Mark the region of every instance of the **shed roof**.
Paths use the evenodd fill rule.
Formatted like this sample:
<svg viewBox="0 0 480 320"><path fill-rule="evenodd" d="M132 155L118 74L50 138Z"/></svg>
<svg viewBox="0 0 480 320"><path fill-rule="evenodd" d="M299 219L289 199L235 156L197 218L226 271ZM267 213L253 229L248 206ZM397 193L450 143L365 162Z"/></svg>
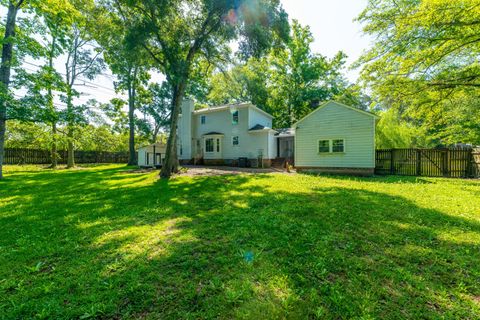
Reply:
<svg viewBox="0 0 480 320"><path fill-rule="evenodd" d="M166 145L162 143L157 142L157 143L152 144L148 145L144 145L140 147L139 146L139 151L140 149L153 148L155 146L157 148L166 148Z"/></svg>

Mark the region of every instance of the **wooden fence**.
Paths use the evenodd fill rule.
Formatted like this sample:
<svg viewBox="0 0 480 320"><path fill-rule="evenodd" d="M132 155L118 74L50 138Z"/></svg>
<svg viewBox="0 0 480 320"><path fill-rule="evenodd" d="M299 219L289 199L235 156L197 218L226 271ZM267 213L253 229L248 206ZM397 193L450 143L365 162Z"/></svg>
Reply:
<svg viewBox="0 0 480 320"><path fill-rule="evenodd" d="M480 177L480 149L475 149L465 148L463 149L382 149L376 151L376 164L375 173L382 175L398 175L419 176L442 177L471 178Z"/></svg>
<svg viewBox="0 0 480 320"><path fill-rule="evenodd" d="M5 153L4 164L12 164L16 165L21 164L51 164L51 153L47 150L30 149L10 148L6 148ZM75 151L75 162L79 164L96 163L128 163L128 152L114 152L92 151ZM58 152L59 157L58 162L60 164L66 164L67 158L67 151L63 150Z"/></svg>

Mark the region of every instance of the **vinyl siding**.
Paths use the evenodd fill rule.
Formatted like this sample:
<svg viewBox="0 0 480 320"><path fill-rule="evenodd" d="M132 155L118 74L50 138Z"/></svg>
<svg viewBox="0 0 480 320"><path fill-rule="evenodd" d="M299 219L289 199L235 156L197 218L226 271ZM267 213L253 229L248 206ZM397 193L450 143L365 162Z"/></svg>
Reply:
<svg viewBox="0 0 480 320"><path fill-rule="evenodd" d="M194 109L194 100L185 100L182 104L182 113L179 118L178 127L177 154L179 157L179 159L188 160L192 158L192 122L192 112Z"/></svg>
<svg viewBox="0 0 480 320"><path fill-rule="evenodd" d="M271 148L274 148L268 144L273 140L269 136L268 132L256 133L249 133L250 121L256 121L261 120L267 124L272 120L257 111L258 115L249 116L249 112L255 111L251 108L247 107L242 107L237 109L239 112L239 121L237 125L232 124L232 115L230 110L223 110L215 112L210 112L202 114L193 114L192 120L193 122L193 135L194 139L200 139L200 151L204 150L204 141L203 137L206 133L215 132L222 133L222 150L221 155L217 155L218 158L229 159L238 159L239 157L256 158L261 150L265 158L272 154ZM239 145L233 147L232 140L234 136L239 136ZM204 125L200 123L202 115L206 116L206 121ZM197 146L195 141L194 146Z"/></svg>
<svg viewBox="0 0 480 320"><path fill-rule="evenodd" d="M259 124L266 127L272 128L272 118L268 117L254 108L248 108L249 110L248 127L249 129L253 127L258 124Z"/></svg>
<svg viewBox="0 0 480 320"><path fill-rule="evenodd" d="M148 159L148 165L152 166L154 163L154 153L153 146L145 146L147 147L142 147L138 149L138 163L136 163L140 166L146 166L147 164L146 154L148 153L149 158ZM160 154L161 154L161 160L162 162L165 158L166 148L157 146L155 149L155 153ZM160 160L160 158L159 160L157 156L157 165Z"/></svg>
<svg viewBox="0 0 480 320"><path fill-rule="evenodd" d="M296 130L295 143L295 164L299 167L333 167L356 168L375 168L375 118L367 114L355 111L334 102L330 102L308 116L302 121L298 123ZM345 152L340 154L318 154L318 141L324 139L345 139Z"/></svg>

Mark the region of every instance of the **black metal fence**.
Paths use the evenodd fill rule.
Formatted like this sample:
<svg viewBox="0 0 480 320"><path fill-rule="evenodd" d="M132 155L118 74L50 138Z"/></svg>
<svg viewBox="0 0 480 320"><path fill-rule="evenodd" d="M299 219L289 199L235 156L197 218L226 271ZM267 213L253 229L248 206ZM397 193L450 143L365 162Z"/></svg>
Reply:
<svg viewBox="0 0 480 320"><path fill-rule="evenodd" d="M4 164L11 164L15 165L24 164L51 164L51 153L47 150L11 148L6 148L5 153ZM96 163L128 163L128 152L114 152L92 151L75 151L75 162L79 164ZM66 164L67 160L67 151L62 150L57 152L58 154L58 164Z"/></svg>
<svg viewBox="0 0 480 320"><path fill-rule="evenodd" d="M471 178L480 176L480 149L463 148L461 149L381 149L376 151L376 164L375 173L382 175L397 175L420 176L443 177Z"/></svg>

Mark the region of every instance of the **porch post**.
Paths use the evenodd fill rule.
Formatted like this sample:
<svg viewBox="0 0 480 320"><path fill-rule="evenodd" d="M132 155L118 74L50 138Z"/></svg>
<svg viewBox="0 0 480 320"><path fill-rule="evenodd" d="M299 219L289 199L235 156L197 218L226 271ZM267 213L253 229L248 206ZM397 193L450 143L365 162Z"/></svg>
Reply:
<svg viewBox="0 0 480 320"><path fill-rule="evenodd" d="M154 157L153 155L154 159L153 157L153 164L155 168L156 162L156 147L154 143L153 147L153 151Z"/></svg>
<svg viewBox="0 0 480 320"><path fill-rule="evenodd" d="M280 138L277 138L277 158L281 157L280 156Z"/></svg>

